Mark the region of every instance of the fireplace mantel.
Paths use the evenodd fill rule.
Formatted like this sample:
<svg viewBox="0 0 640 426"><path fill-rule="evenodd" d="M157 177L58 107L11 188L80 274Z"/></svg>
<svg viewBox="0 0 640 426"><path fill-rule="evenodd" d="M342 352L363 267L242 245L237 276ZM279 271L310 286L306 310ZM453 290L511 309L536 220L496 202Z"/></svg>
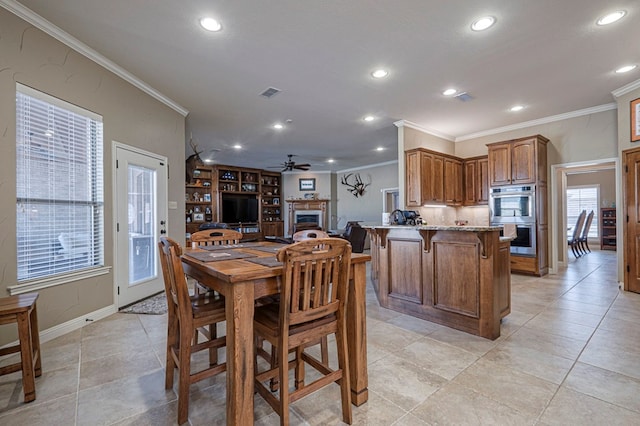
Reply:
<svg viewBox="0 0 640 426"><path fill-rule="evenodd" d="M326 231L328 228L328 222L327 207L329 200L327 199L316 199L312 200L302 199L297 200L285 200L289 205L288 209L289 213L288 218L289 231L288 235L292 235L295 223L295 211L317 211L321 213L320 216L319 225Z"/></svg>

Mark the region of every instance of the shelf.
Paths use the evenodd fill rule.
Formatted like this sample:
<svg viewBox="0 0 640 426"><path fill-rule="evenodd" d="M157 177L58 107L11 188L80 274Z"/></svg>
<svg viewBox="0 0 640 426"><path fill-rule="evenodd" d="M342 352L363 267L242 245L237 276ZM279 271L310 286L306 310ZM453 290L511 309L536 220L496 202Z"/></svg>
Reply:
<svg viewBox="0 0 640 426"><path fill-rule="evenodd" d="M617 230L616 208L601 208L600 213L600 228L601 232L600 245L600 250L616 250L617 238L616 232Z"/></svg>

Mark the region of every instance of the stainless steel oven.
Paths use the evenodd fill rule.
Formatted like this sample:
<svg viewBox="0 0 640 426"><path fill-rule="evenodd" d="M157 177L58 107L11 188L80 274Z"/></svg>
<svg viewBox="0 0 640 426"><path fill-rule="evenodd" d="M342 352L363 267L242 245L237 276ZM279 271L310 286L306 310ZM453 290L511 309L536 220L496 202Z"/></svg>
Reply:
<svg viewBox="0 0 640 426"><path fill-rule="evenodd" d="M522 222L535 222L535 186L531 185L524 186L507 186L491 188L490 195L490 212L492 221L505 221L505 223ZM509 221L513 218L513 222Z"/></svg>
<svg viewBox="0 0 640 426"><path fill-rule="evenodd" d="M515 223L516 231L516 236L511 242L511 246L510 253L525 256L536 256L536 224L535 223ZM492 225L497 226L504 225L506 222L493 222ZM501 230L501 236L504 234Z"/></svg>

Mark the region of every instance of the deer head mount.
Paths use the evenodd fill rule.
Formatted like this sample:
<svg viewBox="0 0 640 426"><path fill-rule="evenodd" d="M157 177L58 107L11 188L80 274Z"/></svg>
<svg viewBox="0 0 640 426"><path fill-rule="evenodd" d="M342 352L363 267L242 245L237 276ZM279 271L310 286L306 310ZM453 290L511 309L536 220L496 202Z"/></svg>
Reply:
<svg viewBox="0 0 640 426"><path fill-rule="evenodd" d="M200 153L204 152L203 150L199 151L197 146L190 138L189 143L194 153L187 158L185 167L186 175L186 183L190 185L193 178L193 170L198 166L205 165L200 157Z"/></svg>
<svg viewBox="0 0 640 426"><path fill-rule="evenodd" d="M370 179L368 183L363 182L359 173L353 174L350 173L343 176L340 183L350 188L346 189L356 197L362 196L364 193L366 188L371 184ZM349 179L352 175L354 178L354 182L352 183L349 182Z"/></svg>

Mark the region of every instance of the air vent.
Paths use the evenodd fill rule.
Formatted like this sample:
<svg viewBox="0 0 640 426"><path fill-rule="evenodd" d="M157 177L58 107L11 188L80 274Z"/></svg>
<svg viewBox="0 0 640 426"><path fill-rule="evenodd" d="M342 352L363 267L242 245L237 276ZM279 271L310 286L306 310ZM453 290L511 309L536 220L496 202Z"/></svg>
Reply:
<svg viewBox="0 0 640 426"><path fill-rule="evenodd" d="M262 96L266 98L270 98L274 96L280 92L282 90L280 90L276 88L270 87L268 88L259 95Z"/></svg>
<svg viewBox="0 0 640 426"><path fill-rule="evenodd" d="M471 100L474 99L471 95L466 92L464 92L454 97L463 102L466 102Z"/></svg>

